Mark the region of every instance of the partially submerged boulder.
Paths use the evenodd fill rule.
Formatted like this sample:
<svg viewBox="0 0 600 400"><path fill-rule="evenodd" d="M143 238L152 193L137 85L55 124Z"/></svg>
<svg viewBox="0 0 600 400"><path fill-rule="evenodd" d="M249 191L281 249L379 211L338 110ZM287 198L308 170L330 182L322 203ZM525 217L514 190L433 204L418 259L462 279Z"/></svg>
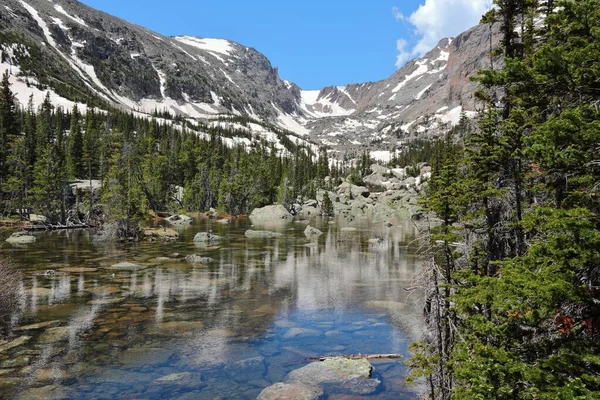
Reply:
<svg viewBox="0 0 600 400"><path fill-rule="evenodd" d="M210 263L214 261L212 258L208 257L204 257L192 254L185 257L185 260L190 263L195 264L206 264Z"/></svg>
<svg viewBox="0 0 600 400"><path fill-rule="evenodd" d="M14 232L7 240L6 238L6 242L13 244L30 244L35 242L36 241L36 237L27 233L28 232Z"/></svg>
<svg viewBox="0 0 600 400"><path fill-rule="evenodd" d="M193 240L194 242L199 243L207 244L220 242L224 240L223 238L217 235L215 235L209 232L201 232L196 234Z"/></svg>
<svg viewBox="0 0 600 400"><path fill-rule="evenodd" d="M377 389L381 382L376 379L372 379L372 372L373 368L367 359L361 359L355 360L342 357L334 357L321 362L315 362L293 371L288 374L286 381L293 384L316 385L337 392L355 395L365 395L374 393Z"/></svg>
<svg viewBox="0 0 600 400"><path fill-rule="evenodd" d="M262 231L248 230L245 232L245 236L249 238L268 238L279 237L283 235L280 233L269 231Z"/></svg>
<svg viewBox="0 0 600 400"><path fill-rule="evenodd" d="M309 225L308 225L305 230L304 233L306 237L310 238L314 238L322 235L324 233L320 231L320 230Z"/></svg>

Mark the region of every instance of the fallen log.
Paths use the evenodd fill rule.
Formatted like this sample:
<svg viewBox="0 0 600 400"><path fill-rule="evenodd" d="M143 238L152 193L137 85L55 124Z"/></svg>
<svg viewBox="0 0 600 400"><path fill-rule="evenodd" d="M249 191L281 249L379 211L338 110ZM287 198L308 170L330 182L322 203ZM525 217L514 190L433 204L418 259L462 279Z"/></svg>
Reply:
<svg viewBox="0 0 600 400"><path fill-rule="evenodd" d="M311 357L307 360L314 361L324 361L328 359L337 358L343 358L352 360L367 359L398 359L404 357L400 354L357 354L353 355L334 355L319 357Z"/></svg>
<svg viewBox="0 0 600 400"><path fill-rule="evenodd" d="M87 229L92 228L92 226L84 224L62 225L53 225L47 224L49 225L33 225L22 227L26 231L30 231L53 230L60 230L81 229Z"/></svg>

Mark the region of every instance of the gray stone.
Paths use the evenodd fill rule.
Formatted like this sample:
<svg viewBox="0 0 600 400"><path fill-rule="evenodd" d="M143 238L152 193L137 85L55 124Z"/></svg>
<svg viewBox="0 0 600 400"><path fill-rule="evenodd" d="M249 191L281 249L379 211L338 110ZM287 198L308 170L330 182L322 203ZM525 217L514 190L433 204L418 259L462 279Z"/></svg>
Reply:
<svg viewBox="0 0 600 400"><path fill-rule="evenodd" d="M320 362L315 362L299 369L293 371L288 374L286 381L290 383L299 383L309 385L319 385L333 391L345 393L349 394L362 395L374 393L377 389L381 382L376 379L371 379L372 371L372 366L366 359L352 360L341 357L336 357Z"/></svg>
<svg viewBox="0 0 600 400"><path fill-rule="evenodd" d="M160 385L168 385L189 386L193 382L194 378L192 374L188 372L182 373L176 373L165 376L162 377L153 381L153 384Z"/></svg>
<svg viewBox="0 0 600 400"><path fill-rule="evenodd" d="M371 376L373 367L368 360L364 359L353 360L341 357L335 357L324 360L322 364L333 370L337 373L346 376L351 377L370 378Z"/></svg>
<svg viewBox="0 0 600 400"><path fill-rule="evenodd" d="M143 266L129 262L121 262L106 268L107 269L111 270L124 271L135 271L142 270L148 268L147 266Z"/></svg>
<svg viewBox="0 0 600 400"><path fill-rule="evenodd" d="M192 255L185 256L185 260L193 264L206 264L210 263L214 261L215 260L209 257L203 257L196 255Z"/></svg>
<svg viewBox="0 0 600 400"><path fill-rule="evenodd" d="M174 215L165 219L168 222L173 225L180 226L184 226L191 225L193 221L194 220L190 217L182 214L183 215Z"/></svg>
<svg viewBox="0 0 600 400"><path fill-rule="evenodd" d="M386 167L382 166L378 164L372 164L370 167L371 172L374 174L384 175L389 174L390 170Z"/></svg>
<svg viewBox="0 0 600 400"><path fill-rule="evenodd" d="M220 242L224 240L223 238L217 235L215 235L209 232L201 232L196 234L193 240L194 242L199 243L204 243L208 244L212 243L216 243Z"/></svg>
<svg viewBox="0 0 600 400"><path fill-rule="evenodd" d="M273 205L260 208L258 208L252 211L250 218L253 222L258 223L285 222L289 222L293 220L293 216L287 211L283 205Z"/></svg>
<svg viewBox="0 0 600 400"><path fill-rule="evenodd" d="M35 242L36 241L36 237L27 233L28 232L14 232L10 237L6 239L6 243L7 242L11 244L30 244Z"/></svg>
<svg viewBox="0 0 600 400"><path fill-rule="evenodd" d="M307 226L304 232L305 236L309 238L314 238L322 235L324 233L319 230L309 225L310 226Z"/></svg>
<svg viewBox="0 0 600 400"><path fill-rule="evenodd" d="M324 394L321 388L314 386L296 383L277 383L264 389L257 398L257 400L315 400Z"/></svg>
<svg viewBox="0 0 600 400"><path fill-rule="evenodd" d="M157 366L165 364L170 359L174 352L165 349L141 347L137 347L135 348L131 348L127 350L121 355L120 360L123 365L127 367L152 366Z"/></svg>
<svg viewBox="0 0 600 400"><path fill-rule="evenodd" d="M0 364L0 368L13 368L24 367L29 365L31 361L30 357L26 355L20 355L7 360L1 362Z"/></svg>
<svg viewBox="0 0 600 400"><path fill-rule="evenodd" d="M49 344L65 341L69 338L69 327L65 326L66 327L57 327L48 329L40 336L39 341L40 343Z"/></svg>
<svg viewBox="0 0 600 400"><path fill-rule="evenodd" d="M10 341L8 341L0 342L0 353L3 353L13 348L21 346L29 341L32 338L29 336L22 336Z"/></svg>
<svg viewBox="0 0 600 400"><path fill-rule="evenodd" d="M407 175L406 172L405 168L394 168L396 169L391 169L391 173L397 178L401 180L405 179Z"/></svg>
<svg viewBox="0 0 600 400"><path fill-rule="evenodd" d="M372 192L382 192L387 190L386 183L387 179L382 176L378 174L373 174L363 178L363 181L368 189Z"/></svg>
<svg viewBox="0 0 600 400"><path fill-rule="evenodd" d="M280 237L283 235L280 233L269 231L262 231L248 230L245 232L245 236L249 238L269 238Z"/></svg>

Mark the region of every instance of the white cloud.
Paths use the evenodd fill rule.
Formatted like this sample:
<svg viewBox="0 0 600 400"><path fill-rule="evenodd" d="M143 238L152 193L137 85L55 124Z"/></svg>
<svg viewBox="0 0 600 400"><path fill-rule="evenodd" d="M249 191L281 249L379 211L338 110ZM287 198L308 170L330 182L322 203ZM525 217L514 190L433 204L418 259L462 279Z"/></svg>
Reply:
<svg viewBox="0 0 600 400"><path fill-rule="evenodd" d="M424 0L417 10L409 16L405 16L396 6L392 10L396 20L409 22L417 38L416 43L411 49L403 38L397 42L398 53L396 65L399 68L412 58L420 57L437 45L440 40L446 37L453 37L477 24L485 12L491 8L493 0Z"/></svg>
<svg viewBox="0 0 600 400"><path fill-rule="evenodd" d="M405 19L405 18L404 14L400 11L398 7L394 7L393 6L392 11L396 20L399 21L404 21Z"/></svg>

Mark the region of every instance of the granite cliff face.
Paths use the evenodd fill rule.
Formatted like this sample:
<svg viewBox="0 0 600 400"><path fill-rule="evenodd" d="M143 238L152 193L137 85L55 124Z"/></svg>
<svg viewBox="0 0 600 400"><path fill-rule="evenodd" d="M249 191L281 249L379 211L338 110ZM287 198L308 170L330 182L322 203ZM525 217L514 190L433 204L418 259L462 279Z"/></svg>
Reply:
<svg viewBox="0 0 600 400"><path fill-rule="evenodd" d="M225 114L248 117L292 132L316 143L342 151L354 149L391 150L408 138L439 135L457 121L463 110L469 115L476 108L472 96L475 85L470 79L478 69L489 67L490 37L493 43L497 37L487 25L480 25L452 39L445 39L421 59L413 60L387 79L377 82L328 87L318 91L303 91L294 83L282 80L267 58L252 48L223 39L211 39L188 36L166 37L86 6L74 0L4 0L0 8L0 72L9 71L19 101L25 105L31 93L38 104L49 91L55 104L70 107L77 102L83 105L93 96L99 107L119 107L146 114L162 111L200 121L211 121Z"/></svg>

